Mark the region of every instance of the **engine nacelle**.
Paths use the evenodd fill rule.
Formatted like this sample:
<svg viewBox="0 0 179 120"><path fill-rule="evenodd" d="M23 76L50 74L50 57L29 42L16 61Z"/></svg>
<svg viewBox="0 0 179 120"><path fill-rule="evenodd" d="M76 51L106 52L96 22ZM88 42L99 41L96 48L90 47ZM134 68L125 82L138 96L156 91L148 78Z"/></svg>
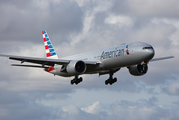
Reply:
<svg viewBox="0 0 179 120"><path fill-rule="evenodd" d="M68 73L71 75L76 75L83 74L86 70L86 65L83 61L79 61L73 60L75 61L71 61L66 67L67 74Z"/></svg>
<svg viewBox="0 0 179 120"><path fill-rule="evenodd" d="M148 70L148 68L147 64L143 64L141 65L136 65L128 67L130 74L134 75L135 76L140 76L146 74Z"/></svg>

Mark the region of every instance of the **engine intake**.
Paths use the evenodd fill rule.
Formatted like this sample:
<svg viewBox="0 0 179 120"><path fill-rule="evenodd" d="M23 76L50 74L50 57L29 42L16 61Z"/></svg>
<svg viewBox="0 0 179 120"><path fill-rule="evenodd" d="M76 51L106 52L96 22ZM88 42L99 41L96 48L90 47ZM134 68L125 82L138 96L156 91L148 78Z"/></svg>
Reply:
<svg viewBox="0 0 179 120"><path fill-rule="evenodd" d="M86 64L82 61L72 61L67 65L66 70L67 72L72 75L76 75L83 74L86 70Z"/></svg>
<svg viewBox="0 0 179 120"><path fill-rule="evenodd" d="M146 74L148 70L148 68L147 64L143 64L141 65L136 65L128 67L130 74L134 75L135 76L140 76Z"/></svg>

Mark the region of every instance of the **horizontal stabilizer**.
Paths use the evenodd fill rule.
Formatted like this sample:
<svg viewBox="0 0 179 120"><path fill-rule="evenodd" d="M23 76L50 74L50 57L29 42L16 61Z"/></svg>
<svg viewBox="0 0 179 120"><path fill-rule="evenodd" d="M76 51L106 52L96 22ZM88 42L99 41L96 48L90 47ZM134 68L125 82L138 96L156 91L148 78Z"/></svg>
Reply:
<svg viewBox="0 0 179 120"><path fill-rule="evenodd" d="M47 68L49 67L35 65L27 65L15 64L10 65L13 66L18 66L25 67L29 67L42 68Z"/></svg>

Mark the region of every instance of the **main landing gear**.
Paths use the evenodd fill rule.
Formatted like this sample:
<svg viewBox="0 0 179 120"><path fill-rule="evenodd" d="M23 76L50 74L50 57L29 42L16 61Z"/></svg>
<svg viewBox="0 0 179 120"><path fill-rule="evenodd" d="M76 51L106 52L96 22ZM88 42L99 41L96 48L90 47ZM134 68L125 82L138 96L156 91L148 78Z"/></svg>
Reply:
<svg viewBox="0 0 179 120"><path fill-rule="evenodd" d="M107 85L110 84L111 85L116 82L117 82L117 78L115 78L117 77L113 78L113 74L115 73L111 72L110 71L109 78L109 79L105 81L106 86ZM76 85L83 81L83 78L82 77L78 78L78 76L74 76L76 77L72 80L71 79L71 84L72 86L75 82Z"/></svg>
<svg viewBox="0 0 179 120"><path fill-rule="evenodd" d="M82 77L78 78L78 76L74 76L76 77L72 80L71 81L72 86L75 82L76 85L84 80L83 79Z"/></svg>
<svg viewBox="0 0 179 120"><path fill-rule="evenodd" d="M110 73L109 75L109 79L105 81L106 86L107 85L110 84L111 85L116 82L117 82L117 78L113 78L113 74L115 73Z"/></svg>

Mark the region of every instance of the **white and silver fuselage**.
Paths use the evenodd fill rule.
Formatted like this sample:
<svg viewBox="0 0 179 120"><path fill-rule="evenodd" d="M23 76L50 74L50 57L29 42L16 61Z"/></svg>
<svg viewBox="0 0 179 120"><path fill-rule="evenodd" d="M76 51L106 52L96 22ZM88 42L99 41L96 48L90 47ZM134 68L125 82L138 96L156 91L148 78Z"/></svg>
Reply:
<svg viewBox="0 0 179 120"><path fill-rule="evenodd" d="M153 47L150 45L146 43L140 42L135 43L127 44L115 47L108 48L85 53L74 55L62 58L61 59L67 60L71 59L72 60L91 61L98 61L99 65L97 66L87 66L86 70L84 74L98 73L101 71L118 69L122 67L129 67L129 66L141 64L143 62L148 62L153 58L155 53ZM68 77L73 76L69 74L61 71L62 67L61 65L56 65L54 71L51 71L52 74Z"/></svg>

